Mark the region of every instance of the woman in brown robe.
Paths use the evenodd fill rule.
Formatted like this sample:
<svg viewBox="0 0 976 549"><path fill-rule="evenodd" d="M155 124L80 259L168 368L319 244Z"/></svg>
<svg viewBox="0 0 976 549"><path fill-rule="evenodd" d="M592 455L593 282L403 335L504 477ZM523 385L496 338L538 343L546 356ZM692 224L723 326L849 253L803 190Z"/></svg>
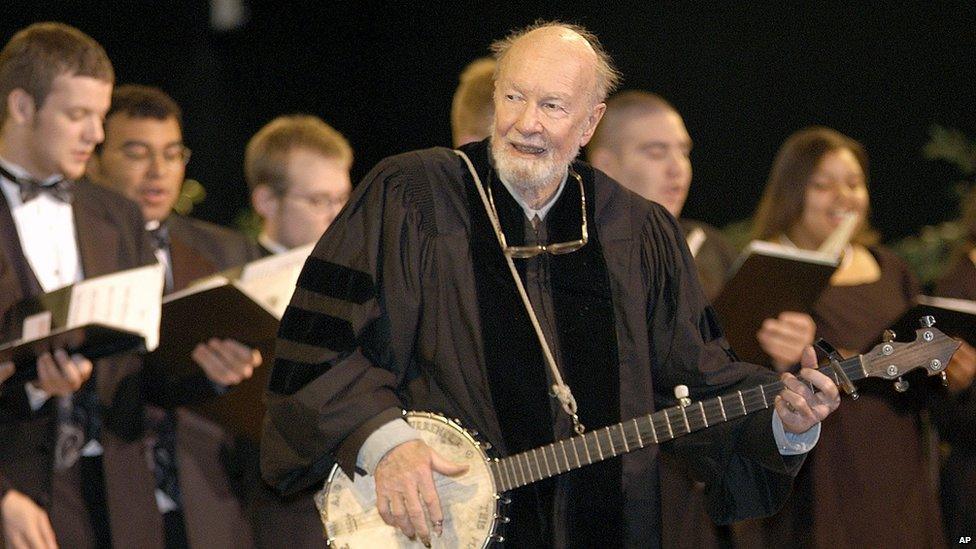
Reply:
<svg viewBox="0 0 976 549"><path fill-rule="evenodd" d="M810 455L797 480L795 492L780 513L751 526L764 546L853 547L944 547L936 489L930 471L931 457L921 423L919 409L930 384L924 379L910 379L911 386L907 393L897 393L890 383L871 379L859 383L859 400L845 399L838 411L824 421L820 441ZM819 335L835 346L845 357L866 351L880 341L883 330L896 321L911 304L919 286L905 263L884 247L877 246L868 222L867 158L861 144L829 128L813 127L794 133L781 148L774 163L756 217L756 237L815 251L847 216L857 215L862 221L833 278L812 311Z"/></svg>

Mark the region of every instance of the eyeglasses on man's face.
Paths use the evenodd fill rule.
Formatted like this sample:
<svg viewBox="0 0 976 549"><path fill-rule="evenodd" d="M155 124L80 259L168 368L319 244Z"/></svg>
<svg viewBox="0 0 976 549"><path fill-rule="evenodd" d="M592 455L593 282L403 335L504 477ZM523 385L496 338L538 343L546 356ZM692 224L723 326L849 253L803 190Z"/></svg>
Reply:
<svg viewBox="0 0 976 549"><path fill-rule="evenodd" d="M303 193L286 191L277 195L283 198L288 198L301 203L313 209L320 210L331 210L340 209L348 200L348 195L337 196L327 193Z"/></svg>
<svg viewBox="0 0 976 549"><path fill-rule="evenodd" d="M161 158L162 163L170 165L180 165L184 166L189 162L191 154L191 150L187 147L181 144L174 144L166 147L159 151L148 145L141 143L130 143L123 146L120 150L122 154L126 159L135 163L144 164L150 162L156 158Z"/></svg>
<svg viewBox="0 0 976 549"><path fill-rule="evenodd" d="M577 240L566 242L517 246L509 246L504 233L501 229L498 213L493 198L490 181L487 187L489 203L496 223L492 224L503 250L504 254L510 257L520 259L533 257L545 253L559 255L574 252L585 246L588 241L588 234L585 195L581 175L570 169L570 173L579 184L581 212L581 238Z"/></svg>

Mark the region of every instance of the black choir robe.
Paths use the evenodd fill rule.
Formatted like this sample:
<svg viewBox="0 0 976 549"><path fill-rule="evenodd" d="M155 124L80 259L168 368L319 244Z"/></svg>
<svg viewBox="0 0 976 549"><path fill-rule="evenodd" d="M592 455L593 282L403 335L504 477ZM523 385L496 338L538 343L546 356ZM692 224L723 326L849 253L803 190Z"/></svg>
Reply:
<svg viewBox="0 0 976 549"><path fill-rule="evenodd" d="M269 391L262 451L262 474L281 493L291 493L319 483L336 463L352 474L360 445L374 429L398 416L401 409L433 410L457 418L489 440L502 456L557 436L559 418L547 414L545 371L537 345L466 167L452 151L441 148L407 153L384 160L358 185L348 205L319 242L305 266L281 326ZM553 257L549 265L554 321L566 377L580 405L580 416L590 430L674 404L673 386L687 384L695 401L774 380L775 375L757 366L733 361L698 282L694 264L677 223L661 206L645 201L581 162L573 167L583 177L591 242L579 252ZM538 534L546 544L586 545L589 541L647 547L661 543L656 446L651 446L605 463L571 473L575 479L533 494L557 510L541 534L514 519L515 545ZM720 524L769 513L781 507L802 457L780 456L771 431L771 409L678 439L661 447L684 459L696 477L706 482L709 512ZM488 165L487 141L463 147L493 191L508 240L524 232L524 216ZM551 242L579 238L579 194L571 177L546 220ZM587 520L566 502L590 501L600 520ZM615 479L609 492L593 484L596 479ZM499 420L521 415L529 420L517 425ZM604 384L597 391L575 379ZM593 371L580 357L594 359ZM603 498L591 501L589 488ZM522 393L524 401L504 399ZM539 418L550 423L537 429Z"/></svg>

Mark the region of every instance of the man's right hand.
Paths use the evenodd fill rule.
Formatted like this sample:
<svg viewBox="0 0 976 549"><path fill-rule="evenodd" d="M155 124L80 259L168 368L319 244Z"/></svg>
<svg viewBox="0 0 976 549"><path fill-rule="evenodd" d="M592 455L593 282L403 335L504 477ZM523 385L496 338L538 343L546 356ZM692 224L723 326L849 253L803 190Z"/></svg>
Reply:
<svg viewBox="0 0 976 549"><path fill-rule="evenodd" d="M33 382L34 386L51 396L67 396L78 390L91 375L93 366L91 361L78 354L70 356L63 350L59 349L52 354L46 353L37 359L37 365L38 379Z"/></svg>
<svg viewBox="0 0 976 549"><path fill-rule="evenodd" d="M58 547L53 529L46 512L27 496L15 490L8 490L0 504L0 514L2 514L2 525L5 547L9 549L34 548L54 549Z"/></svg>
<svg viewBox="0 0 976 549"><path fill-rule="evenodd" d="M6 362L0 363L0 383L1 383L10 377L15 371L15 367L13 363L8 361Z"/></svg>
<svg viewBox="0 0 976 549"><path fill-rule="evenodd" d="M443 515L433 478L433 471L450 477L467 472L467 465L454 463L441 456L421 440L412 440L395 447L380 460L374 472L378 511L386 524L399 528L410 539L418 537L426 546L430 547L430 529L427 522L428 516L437 536L442 535Z"/></svg>
<svg viewBox="0 0 976 549"><path fill-rule="evenodd" d="M969 388L973 383L976 378L976 350L966 342L960 341L961 345L952 357L946 371L949 390L953 393L959 393Z"/></svg>

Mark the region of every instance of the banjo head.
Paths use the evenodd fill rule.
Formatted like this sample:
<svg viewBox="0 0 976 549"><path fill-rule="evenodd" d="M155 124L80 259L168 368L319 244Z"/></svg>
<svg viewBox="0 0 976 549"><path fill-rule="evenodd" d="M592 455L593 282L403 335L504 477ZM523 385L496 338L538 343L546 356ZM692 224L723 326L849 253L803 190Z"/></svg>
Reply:
<svg viewBox="0 0 976 549"><path fill-rule="evenodd" d="M489 468L489 458L482 445L470 434L455 422L437 414L417 412L410 412L406 414L406 421L419 432L425 443L449 460L469 465L468 471L457 477L449 477L434 473L434 479L444 515L443 534L440 538L432 534L431 541L433 547L474 549L487 546L492 540L499 522L504 522L500 517L500 499ZM339 467L335 466L315 499L330 547L345 548L424 548L419 538L412 541L395 528L384 523L376 508L375 482L371 475L358 476L354 482Z"/></svg>

